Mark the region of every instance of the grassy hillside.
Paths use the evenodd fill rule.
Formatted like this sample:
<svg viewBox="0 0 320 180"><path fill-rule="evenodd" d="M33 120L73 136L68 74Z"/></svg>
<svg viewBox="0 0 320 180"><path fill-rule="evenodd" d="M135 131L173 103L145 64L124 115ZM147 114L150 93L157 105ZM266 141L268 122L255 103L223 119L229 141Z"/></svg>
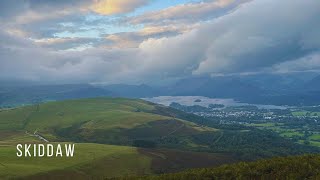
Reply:
<svg viewBox="0 0 320 180"><path fill-rule="evenodd" d="M90 143L79 143L75 144L76 151L73 158L61 157L54 158L46 157L16 157L16 148L14 144L1 142L0 147L0 179L22 178L25 179L58 179L56 178L68 179L72 178L77 179L83 179L112 177L140 175L152 174L156 173L177 172L188 168L216 166L228 163L235 162L231 157L223 154L213 153L196 153L164 149L146 149L124 146L105 145ZM31 152L34 150L31 147Z"/></svg>
<svg viewBox="0 0 320 180"><path fill-rule="evenodd" d="M231 165L226 165L216 168L194 169L183 172L172 174L166 174L158 176L134 177L118 178L121 179L133 180L135 179L162 180L160 179L181 180L208 179L218 180L223 179L237 179L241 180L250 179L312 179L320 179L320 155L306 155L304 156L296 156L290 157L276 158L247 163L248 162L243 162Z"/></svg>
<svg viewBox="0 0 320 180"><path fill-rule="evenodd" d="M13 145L1 145L0 147L0 157L1 161L0 170L0 179L7 178L31 176L40 173L48 172L56 170L73 171L79 168L86 167L86 168L93 167L96 161L103 159L108 163L103 170L97 170L98 175L108 176L110 177L117 176L125 172L129 174L138 174L139 170L145 173L151 173L150 168L151 158L150 158L139 153L136 148L131 147L93 144L76 144L76 151L75 157L71 158L63 157L53 158L45 157L41 158L33 157L22 157L20 158L16 156L16 147Z"/></svg>
<svg viewBox="0 0 320 180"><path fill-rule="evenodd" d="M0 111L0 130L5 131L36 132L40 134L50 141L65 141L88 142L92 142L108 144L116 144L121 145L154 146L151 141L173 135L180 138L184 147L191 143L185 136L207 132L212 132L217 130L213 128L203 127L191 122L169 116L152 113L156 109L155 105L141 100L126 99L120 98L97 98L92 99L71 100L58 102L50 102L38 105L21 107L13 109L8 109Z"/></svg>

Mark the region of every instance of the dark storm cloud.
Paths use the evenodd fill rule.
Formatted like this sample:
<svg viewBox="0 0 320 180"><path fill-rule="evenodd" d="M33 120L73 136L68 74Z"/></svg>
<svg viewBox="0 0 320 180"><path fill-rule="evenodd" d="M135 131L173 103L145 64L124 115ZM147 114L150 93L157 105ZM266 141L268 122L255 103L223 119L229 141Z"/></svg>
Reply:
<svg viewBox="0 0 320 180"><path fill-rule="evenodd" d="M210 42L207 47L205 59L201 61L199 68L194 72L198 73L211 72L223 73L230 72L253 71L257 71L275 64L297 59L319 50L320 46L319 41L316 42L314 39L319 39L320 35L320 26L317 22L320 14L320 2L315 0L311 1L290 0L278 1L259 0L245 5L238 11L216 21L203 30L201 34L211 35Z"/></svg>

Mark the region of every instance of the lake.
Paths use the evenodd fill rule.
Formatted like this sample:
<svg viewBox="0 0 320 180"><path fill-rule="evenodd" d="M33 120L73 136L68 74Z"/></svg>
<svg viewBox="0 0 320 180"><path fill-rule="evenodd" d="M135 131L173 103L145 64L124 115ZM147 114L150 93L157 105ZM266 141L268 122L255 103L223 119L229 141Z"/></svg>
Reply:
<svg viewBox="0 0 320 180"><path fill-rule="evenodd" d="M194 105L198 105L202 106L207 107L211 104L222 104L227 107L234 106L245 106L250 105L258 107L260 109L286 109L289 107L283 106L269 105L253 104L238 102L233 99L217 98L211 98L200 96L157 96L159 97L145 98L141 98L144 99L144 100L163 105L168 106L173 102L180 103L178 104L190 106Z"/></svg>

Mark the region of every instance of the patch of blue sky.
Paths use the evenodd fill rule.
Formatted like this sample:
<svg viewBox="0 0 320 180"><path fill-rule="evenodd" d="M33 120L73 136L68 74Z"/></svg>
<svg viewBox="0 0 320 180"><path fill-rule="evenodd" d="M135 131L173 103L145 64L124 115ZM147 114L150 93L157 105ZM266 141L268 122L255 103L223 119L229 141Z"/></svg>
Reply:
<svg viewBox="0 0 320 180"><path fill-rule="evenodd" d="M133 16L140 15L146 12L156 11L159 10L174 6L182 4L193 3L195 3L203 1L204 0L153 0L147 5L142 7L137 9L137 10L133 12L128 14L128 16Z"/></svg>
<svg viewBox="0 0 320 180"><path fill-rule="evenodd" d="M100 32L96 30L86 30L86 31L70 32L68 31L58 32L53 35L54 37L63 38L99 38L99 36Z"/></svg>
<svg viewBox="0 0 320 180"><path fill-rule="evenodd" d="M133 12L127 14L119 15L113 15L105 16L92 13L85 16L85 21L88 22L81 25L77 24L79 30L71 32L69 31L58 32L54 34L55 37L66 38L66 37L73 38L99 38L107 34L112 34L124 32L133 32L141 30L143 28L143 24L139 25L132 25L117 23L120 18L124 16L130 17L140 15L146 12L156 11L181 4L200 2L204 0L152 0L149 4L140 8ZM60 25L67 26L74 26L73 22L65 22Z"/></svg>
<svg viewBox="0 0 320 180"><path fill-rule="evenodd" d="M54 34L54 37L67 38L67 37L72 38L99 38L107 34L112 34L124 32L133 32L141 30L143 27L143 25L132 25L126 24L116 23L117 17L113 16L88 15L86 18L87 23L84 23L80 25L78 23L77 28L79 30L68 31L58 32ZM61 23L61 25L66 26L74 26L74 24L70 23Z"/></svg>

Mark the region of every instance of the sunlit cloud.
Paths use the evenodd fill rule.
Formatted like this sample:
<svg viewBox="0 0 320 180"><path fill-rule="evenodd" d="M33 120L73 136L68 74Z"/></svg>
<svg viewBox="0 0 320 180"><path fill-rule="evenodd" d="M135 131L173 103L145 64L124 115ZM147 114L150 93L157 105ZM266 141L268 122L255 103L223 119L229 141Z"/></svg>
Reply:
<svg viewBox="0 0 320 180"><path fill-rule="evenodd" d="M94 2L91 8L94 12L104 15L110 15L123 13L127 13L135 10L135 9L147 4L150 1L148 0L94 0Z"/></svg>
<svg viewBox="0 0 320 180"><path fill-rule="evenodd" d="M212 0L210 1L201 2L195 3L188 3L170 7L156 11L144 13L144 14L132 18L128 21L133 24L146 23L156 24L163 23L170 23L170 21L187 21L185 22L200 21L209 19L215 16L219 16L225 14L230 11L242 4L251 0Z"/></svg>

